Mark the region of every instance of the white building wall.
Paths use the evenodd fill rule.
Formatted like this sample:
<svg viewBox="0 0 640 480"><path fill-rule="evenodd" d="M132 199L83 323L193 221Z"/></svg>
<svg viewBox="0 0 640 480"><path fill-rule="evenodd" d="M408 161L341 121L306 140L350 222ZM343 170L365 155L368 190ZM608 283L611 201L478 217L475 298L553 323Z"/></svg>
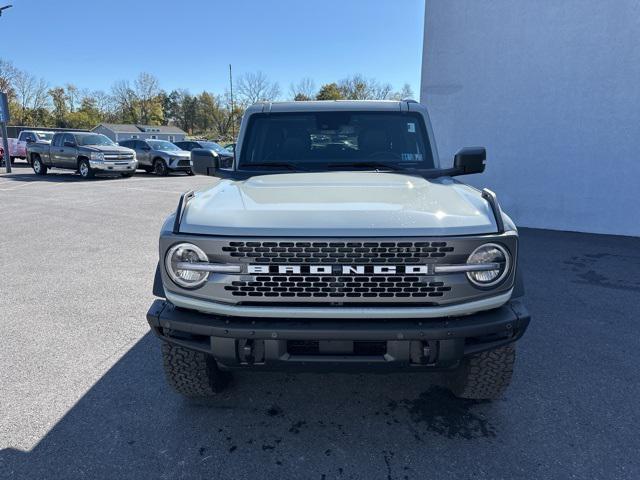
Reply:
<svg viewBox="0 0 640 480"><path fill-rule="evenodd" d="M426 0L421 101L429 107L443 164L448 166L456 149L465 146L482 145L487 147L487 169L484 174L466 178L478 186L486 186L496 191L503 207L520 226L640 236L640 0Z"/></svg>

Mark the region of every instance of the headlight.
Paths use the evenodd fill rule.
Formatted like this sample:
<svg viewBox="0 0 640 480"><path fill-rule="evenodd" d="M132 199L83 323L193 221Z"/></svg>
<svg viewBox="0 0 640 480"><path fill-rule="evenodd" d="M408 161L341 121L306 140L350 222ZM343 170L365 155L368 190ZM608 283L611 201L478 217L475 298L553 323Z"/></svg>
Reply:
<svg viewBox="0 0 640 480"><path fill-rule="evenodd" d="M179 286L187 288L195 288L205 283L209 275L209 272L184 269L178 269L178 262L186 262L190 263L199 262L208 262L208 258L204 252L198 247L189 243L180 243L170 248L167 253L165 259L165 264L166 270L171 279Z"/></svg>
<svg viewBox="0 0 640 480"><path fill-rule="evenodd" d="M90 155L90 160L99 161L104 161L104 154L100 152L91 152Z"/></svg>
<svg viewBox="0 0 640 480"><path fill-rule="evenodd" d="M496 268L491 270L473 271L467 273L468 279L475 285L481 287L490 287L495 285L502 281L509 271L511 260L509 253L505 248L497 244L491 243L487 243L476 248L467 259L467 264L496 264Z"/></svg>

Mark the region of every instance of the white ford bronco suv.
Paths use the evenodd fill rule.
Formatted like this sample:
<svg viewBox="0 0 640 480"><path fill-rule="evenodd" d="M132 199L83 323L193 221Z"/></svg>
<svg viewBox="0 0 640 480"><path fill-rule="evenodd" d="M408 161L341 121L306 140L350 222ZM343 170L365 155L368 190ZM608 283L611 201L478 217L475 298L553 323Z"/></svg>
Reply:
<svg viewBox="0 0 640 480"><path fill-rule="evenodd" d="M514 342L522 336L531 319L522 301L524 290L518 266L518 233L512 220L502 212L493 191L475 189L452 177L484 171L485 148L464 148L455 155L453 168L441 168L426 107L414 101L328 101L267 103L250 106L243 118L234 157L221 157L211 150L195 149L190 153L193 172L220 178L213 186L181 195L177 210L162 226L159 243L159 260L154 286L155 301L146 315L151 328L163 341L162 352L168 383L185 396L211 396L224 387L231 369L295 370L444 372L452 392L462 398L487 399L499 397L510 382L515 358Z"/></svg>

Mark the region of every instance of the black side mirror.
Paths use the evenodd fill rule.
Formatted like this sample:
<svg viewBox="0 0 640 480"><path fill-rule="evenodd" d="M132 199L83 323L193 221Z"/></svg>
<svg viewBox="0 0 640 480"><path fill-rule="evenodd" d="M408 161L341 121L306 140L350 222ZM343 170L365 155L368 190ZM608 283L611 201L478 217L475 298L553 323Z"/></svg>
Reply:
<svg viewBox="0 0 640 480"><path fill-rule="evenodd" d="M454 168L460 172L459 175L482 173L485 169L486 151L485 147L464 147L455 154L454 161Z"/></svg>
<svg viewBox="0 0 640 480"><path fill-rule="evenodd" d="M75 148L76 146L77 145L73 142L69 141L64 141L63 145L65 146L63 147L68 147Z"/></svg>
<svg viewBox="0 0 640 480"><path fill-rule="evenodd" d="M191 167L193 172L198 175L217 176L217 171L220 167L219 156L216 152L206 149L194 148L196 149L191 150L190 156L191 160Z"/></svg>

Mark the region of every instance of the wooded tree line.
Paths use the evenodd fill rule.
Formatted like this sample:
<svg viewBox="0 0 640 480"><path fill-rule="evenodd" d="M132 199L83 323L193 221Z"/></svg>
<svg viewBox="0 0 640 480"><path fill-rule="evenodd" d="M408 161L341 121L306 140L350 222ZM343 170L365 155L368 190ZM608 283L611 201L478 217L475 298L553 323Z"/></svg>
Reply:
<svg viewBox="0 0 640 480"><path fill-rule="evenodd" d="M282 99L296 100L379 99L393 99L410 98L414 94L407 83L397 92L390 85L356 74L333 83L324 84L317 88L312 78L306 78L290 85L288 95L283 95L278 83L272 81L262 72L247 73L239 77L234 88L234 102L232 111L231 96L228 90L219 94L205 91L194 95L184 88L167 92L161 88L158 80L154 75L143 72L133 81L123 80L114 83L109 91L82 89L71 83L59 86L52 86L45 80L15 67L12 63L0 59L0 90L8 93L12 124L34 126L90 129L100 123L127 123L151 125L176 125L190 134L217 139L232 140L233 132L237 132L244 109L252 103Z"/></svg>

